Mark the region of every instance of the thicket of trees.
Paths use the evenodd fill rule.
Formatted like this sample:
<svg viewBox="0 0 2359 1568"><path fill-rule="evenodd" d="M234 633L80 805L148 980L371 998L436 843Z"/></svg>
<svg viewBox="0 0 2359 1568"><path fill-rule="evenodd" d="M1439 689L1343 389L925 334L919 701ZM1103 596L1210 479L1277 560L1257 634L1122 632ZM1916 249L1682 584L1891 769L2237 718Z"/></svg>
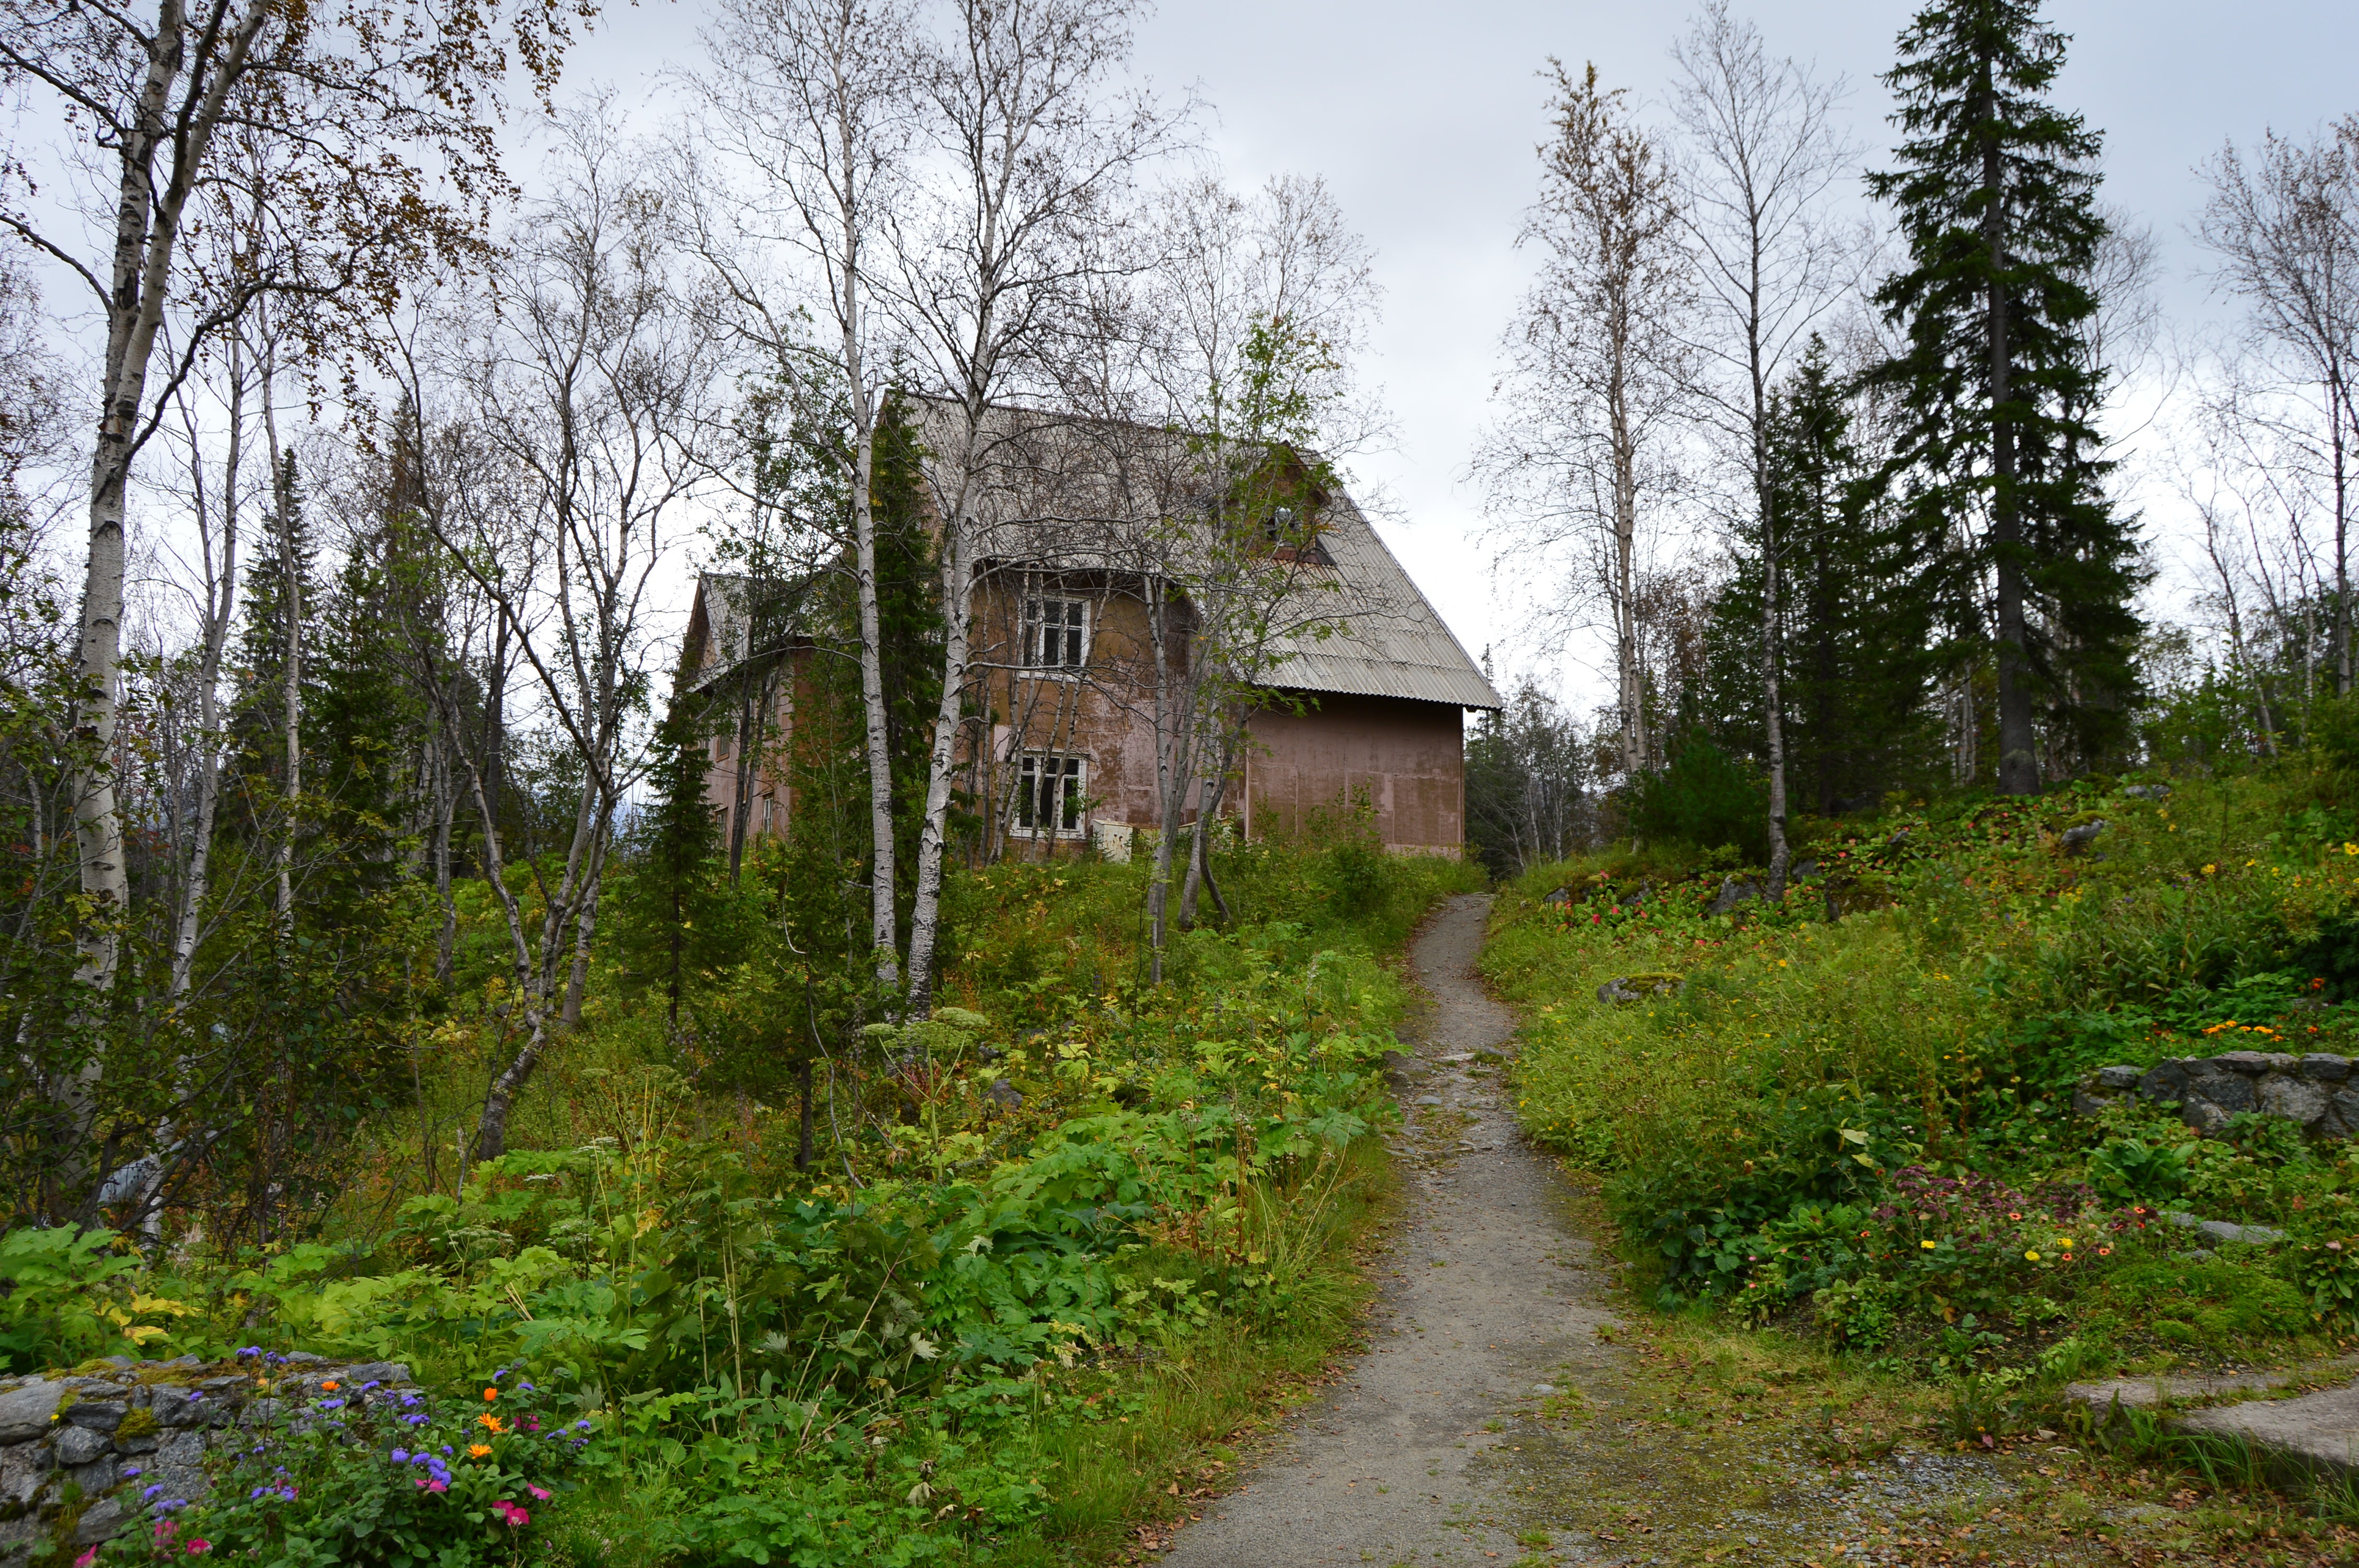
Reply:
<svg viewBox="0 0 2359 1568"><path fill-rule="evenodd" d="M2211 195L2193 230L2221 295L2244 306L2237 331L2182 356L2166 412L2143 423L2142 442L2206 527L2197 624L2147 625L2139 599L2159 566L2128 502L2126 391L2158 364L2152 235L2100 201L2102 136L2052 95L2068 42L2028 0L1929 5L1902 33L1889 74L1898 145L1877 164L1841 139L1830 113L1846 87L1772 54L1754 27L1712 4L1672 48L1673 89L1660 115L1560 66L1527 242L1541 254L1540 277L1507 333L1499 416L1478 460L1500 540L1530 562L1537 622L1551 638L1596 626L1610 644L1615 701L1591 724L1527 691L1478 737L1475 814L1493 858L1528 860L1528 801L1579 797L1550 819L1627 833L1673 756L1701 746L1753 772L1763 819L1744 839L1782 885L1788 816L1855 810L1892 790L1974 784L2023 795L2077 774L2155 762L2223 766L2302 743L2315 700L2351 687L2348 549L2359 317L2359 114L2307 138L2272 134L2254 151L2229 146L2203 168ZM1886 234L1847 220L1862 178Z"/></svg>
<svg viewBox="0 0 2359 1568"><path fill-rule="evenodd" d="M0 845L1 1168L13 1215L153 1227L164 1212L201 1213L218 1240L269 1240L335 1188L359 1124L461 1070L480 1075L461 1124L419 1128L429 1181L503 1151L516 1101L612 981L704 1089L810 1103L811 1061L876 1021L923 1017L956 936L943 912L951 864L996 848L964 771L991 731L969 586L1046 517L1074 523L1072 476L1058 488L997 410L1053 405L1123 438L1121 494L1096 496L1069 547L1137 581L1171 650L1142 703L1168 825L1214 809L1276 643L1321 613L1295 602L1311 551L1266 547L1273 489L1327 475L1377 423L1351 371L1375 297L1363 249L1315 179L1240 193L1194 154L1194 102L1160 100L1132 80L1127 0L734 0L718 9L679 123L634 141L610 96L560 97L556 73L583 10L482 6L451 16L389 0L323 18L251 0L90 16L0 0L0 59L20 115L0 179ZM745 588L743 662L676 702L683 564L696 554ZM1220 892L1165 832L1151 882L1153 945ZM793 784L799 820L784 845L756 841L748 790L766 752ZM498 163L510 80L535 92L537 173L527 188ZM713 759L734 758L740 799L723 839L705 794ZM44 159L79 159L103 180L49 179Z"/></svg>

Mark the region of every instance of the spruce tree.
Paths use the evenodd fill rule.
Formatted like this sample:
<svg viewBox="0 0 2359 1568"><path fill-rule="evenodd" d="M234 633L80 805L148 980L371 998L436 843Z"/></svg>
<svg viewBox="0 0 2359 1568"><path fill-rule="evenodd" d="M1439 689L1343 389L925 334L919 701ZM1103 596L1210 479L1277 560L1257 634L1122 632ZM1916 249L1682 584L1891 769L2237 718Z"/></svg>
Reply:
<svg viewBox="0 0 2359 1568"><path fill-rule="evenodd" d="M1951 601L1966 647L1986 652L1996 670L2001 791L2031 794L2039 788L2036 716L2047 706L2052 737L2080 754L2103 741L2135 682L2129 657L2138 626L2128 602L2139 582L2131 528L2102 494L2106 464L2089 418L2104 390L2080 330L2097 308L2086 281L2104 226L2095 206L2100 136L2049 99L2068 40L2039 19L2036 0L1952 0L1926 6L1899 38L1900 63L1884 79L1899 102L1897 169L1870 176L1871 189L1896 204L1909 261L1875 295L1888 322L1905 332L1907 348L1885 373L1901 392L1907 417L1899 455L1919 526L1950 540ZM1986 627L1974 585L1985 572L1995 589Z"/></svg>
<svg viewBox="0 0 2359 1568"><path fill-rule="evenodd" d="M657 792L654 805L633 824L625 844L626 877L622 880L614 932L627 986L662 993L670 1027L677 1034L682 1000L696 976L725 959L723 925L729 903L725 849L717 814L709 798L710 754L698 705L684 692L675 699L654 739L649 782Z"/></svg>

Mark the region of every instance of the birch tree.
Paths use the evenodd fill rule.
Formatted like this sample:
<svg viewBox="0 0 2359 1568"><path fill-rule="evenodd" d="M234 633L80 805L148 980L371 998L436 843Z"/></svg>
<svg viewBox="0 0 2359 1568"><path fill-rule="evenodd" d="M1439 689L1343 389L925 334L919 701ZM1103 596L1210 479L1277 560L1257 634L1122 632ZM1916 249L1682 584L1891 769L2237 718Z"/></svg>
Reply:
<svg viewBox="0 0 2359 1568"><path fill-rule="evenodd" d="M869 934L875 980L889 993L900 980L888 704L884 677L874 484L876 430L891 361L888 316L878 310L875 269L894 258L886 238L907 216L914 130L910 106L920 79L911 13L897 0L727 0L704 38L719 67L699 83L710 115L702 130L747 178L744 187L712 191L689 212L699 250L717 280L732 330L755 348L807 426L832 429L841 410L851 437L842 456L850 504L871 842ZM799 280L824 304L824 342L811 342L798 309ZM774 272L781 253L803 265Z"/></svg>
<svg viewBox="0 0 2359 1568"><path fill-rule="evenodd" d="M2353 684L2350 536L2354 504L2354 450L2359 450L2359 116L2350 117L2332 131L2305 141L2268 132L2249 157L2231 142L2201 168L2211 189L2194 232L2210 256L2213 289L2245 302L2245 332L2256 367L2267 365L2310 406L2307 439L2323 480L2332 536L2332 656L2335 691L2347 694Z"/></svg>
<svg viewBox="0 0 2359 1568"><path fill-rule="evenodd" d="M898 229L896 302L923 386L949 407L945 438L929 470L940 530L943 671L940 707L934 719L912 908L907 996L910 1014L930 1011L950 813L967 723L974 575L988 547L977 511L993 458L992 409L1037 370L1036 354L1104 254L1083 241L1092 228L1121 221L1120 200L1133 170L1171 144L1176 122L1148 99L1111 90L1128 56L1136 0L952 0L941 35L929 40L920 80L922 124L939 175Z"/></svg>
<svg viewBox="0 0 2359 1568"><path fill-rule="evenodd" d="M1696 275L1700 309L1693 318L1697 392L1712 434L1743 475L1747 512L1743 526L1760 559L1762 597L1758 657L1767 780L1768 897L1782 900L1791 859L1787 835L1788 783L1781 665L1782 560L1771 446L1777 393L1821 321L1857 282L1867 251L1863 233L1828 211L1830 191L1852 172L1857 151L1836 129L1832 114L1844 89L1842 79L1821 82L1793 59L1771 59L1755 25L1732 17L1723 0L1713 0L1674 48L1673 110L1682 135L1676 209Z"/></svg>
<svg viewBox="0 0 2359 1568"><path fill-rule="evenodd" d="M481 314L466 362L471 427L495 449L526 509L524 526L546 552L533 572L509 572L451 526L456 518L428 514L440 541L495 612L545 719L581 770L580 792L559 871L541 883L543 912L536 935L499 874L496 845L485 871L507 925L520 1044L489 1090L474 1144L478 1160L502 1152L508 1112L556 1035L579 1022L611 825L639 764L634 737L660 664L648 595L686 512L717 459L714 393L721 365L708 321L674 268L663 194L625 172L641 156L618 139L607 104L592 103L565 117L552 196L517 227L496 277L498 315ZM487 837L496 837L479 768L473 783Z"/></svg>
<svg viewBox="0 0 2359 1568"><path fill-rule="evenodd" d="M120 958L116 928L128 898L123 821L112 772L123 626L126 505L133 464L213 341L255 300L274 293L307 295L339 311L388 290L426 249L459 249L472 236L475 204L501 187L490 124L512 59L545 86L568 40L569 15L546 0L444 15L407 0L369 0L330 21L267 0L158 0L153 13L28 0L0 2L0 77L67 139L58 153L92 167L90 207L60 218L19 200L0 207L0 222L84 285L104 330L91 459L80 661L79 762L75 810L83 892L92 907L82 938L82 983L98 992L112 988ZM269 244L255 247L243 271L203 277L180 254L207 188L223 178L226 140L245 132L271 146Z"/></svg>
<svg viewBox="0 0 2359 1568"><path fill-rule="evenodd" d="M1552 138L1539 147L1541 188L1519 242L1539 252L1538 276L1506 335L1506 366L1494 398L1499 413L1479 449L1473 470L1485 484L1494 537L1524 557L1550 562L1562 575L1546 608L1562 626L1601 604L1611 622L1622 773L1630 780L1652 764L1639 603L1656 517L1676 478L1675 430L1690 368L1683 321L1693 302L1692 272L1682 251L1675 186L1657 137L1634 118L1624 90L1601 88L1593 64L1579 77L1550 62Z"/></svg>

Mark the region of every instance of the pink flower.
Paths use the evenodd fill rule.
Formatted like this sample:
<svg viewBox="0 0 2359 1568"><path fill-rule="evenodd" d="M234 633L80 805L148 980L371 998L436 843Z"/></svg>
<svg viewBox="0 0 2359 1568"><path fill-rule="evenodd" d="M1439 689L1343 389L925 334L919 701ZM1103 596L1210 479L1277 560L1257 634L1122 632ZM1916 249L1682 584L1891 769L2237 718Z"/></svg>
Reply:
<svg viewBox="0 0 2359 1568"><path fill-rule="evenodd" d="M537 1501L546 1501L552 1496L549 1491L533 1485L527 1484L526 1488L530 1496Z"/></svg>
<svg viewBox="0 0 2359 1568"><path fill-rule="evenodd" d="M74 1561L73 1568L91 1568L98 1557L98 1547L92 1546Z"/></svg>
<svg viewBox="0 0 2359 1568"><path fill-rule="evenodd" d="M438 1494L446 1492L448 1488L447 1481L438 1476L417 1479L415 1485L420 1489Z"/></svg>
<svg viewBox="0 0 2359 1568"><path fill-rule="evenodd" d="M211 1550L211 1542L203 1538L192 1538L186 1542L187 1552L191 1555L203 1555Z"/></svg>
<svg viewBox="0 0 2359 1568"><path fill-rule="evenodd" d="M502 1499L491 1505L491 1510L496 1514L512 1528L522 1529L529 1522L529 1512L506 1499Z"/></svg>

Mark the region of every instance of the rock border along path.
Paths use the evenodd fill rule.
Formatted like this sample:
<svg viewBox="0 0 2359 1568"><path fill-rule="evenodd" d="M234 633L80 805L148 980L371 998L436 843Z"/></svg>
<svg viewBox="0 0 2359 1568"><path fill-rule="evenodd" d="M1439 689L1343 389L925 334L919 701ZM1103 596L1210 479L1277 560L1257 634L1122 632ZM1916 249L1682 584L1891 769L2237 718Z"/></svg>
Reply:
<svg viewBox="0 0 2359 1568"><path fill-rule="evenodd" d="M1484 1463L1488 1451L1514 1444L1514 1433L1484 1430L1517 1407L1537 1404L1570 1369L1614 1354L1595 1331L1614 1325L1587 1243L1560 1218L1561 1187L1549 1163L1518 1138L1502 1064L1516 1025L1510 1011L1485 993L1474 971L1491 900L1465 895L1450 901L1414 941L1410 963L1431 1004L1415 1021L1402 1097L1410 1119L1401 1148L1409 1180L1406 1215L1378 1266L1385 1277L1370 1326L1370 1347L1324 1399L1293 1416L1281 1450L1179 1537L1164 1561L1171 1568L1266 1568L1277 1564L1486 1563L1517 1558L1500 1467Z"/></svg>

